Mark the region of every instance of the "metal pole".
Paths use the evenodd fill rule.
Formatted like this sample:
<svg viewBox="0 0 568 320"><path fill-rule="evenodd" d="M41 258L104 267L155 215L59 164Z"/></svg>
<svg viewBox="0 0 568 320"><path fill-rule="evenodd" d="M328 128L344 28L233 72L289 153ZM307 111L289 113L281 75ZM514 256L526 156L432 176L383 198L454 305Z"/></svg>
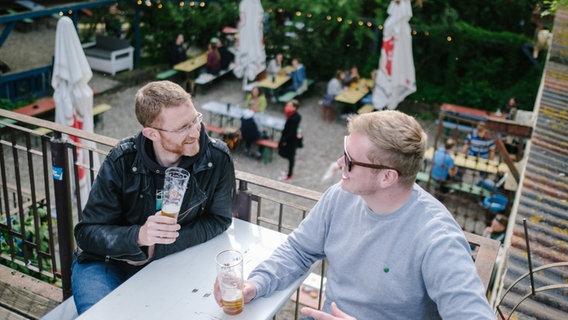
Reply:
<svg viewBox="0 0 568 320"><path fill-rule="evenodd" d="M54 185L54 192L57 217L57 225L61 273L63 294L63 300L72 296L71 281L71 270L73 246L73 229L72 206L70 194L70 176L68 166L67 155L64 143L61 138L61 133L54 131L54 138L50 141L52 158L52 174Z"/></svg>

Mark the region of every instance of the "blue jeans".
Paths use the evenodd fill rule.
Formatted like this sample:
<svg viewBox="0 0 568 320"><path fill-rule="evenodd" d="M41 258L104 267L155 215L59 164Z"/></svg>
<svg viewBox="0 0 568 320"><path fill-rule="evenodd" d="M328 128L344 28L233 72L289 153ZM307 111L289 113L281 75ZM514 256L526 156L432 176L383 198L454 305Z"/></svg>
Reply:
<svg viewBox="0 0 568 320"><path fill-rule="evenodd" d="M96 262L78 263L75 256L72 266L72 278L71 276L73 296L78 314L80 315L120 285L136 272L136 268L126 268L131 270L124 270L125 268L115 263Z"/></svg>

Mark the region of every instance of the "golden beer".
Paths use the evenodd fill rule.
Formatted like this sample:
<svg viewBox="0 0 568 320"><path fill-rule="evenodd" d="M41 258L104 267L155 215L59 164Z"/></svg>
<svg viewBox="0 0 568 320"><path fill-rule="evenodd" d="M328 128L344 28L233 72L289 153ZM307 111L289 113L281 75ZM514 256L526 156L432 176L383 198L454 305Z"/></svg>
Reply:
<svg viewBox="0 0 568 320"><path fill-rule="evenodd" d="M175 206L170 205L166 204L166 205L162 207L161 211L161 215L168 217L177 219L179 212L179 208L178 208Z"/></svg>
<svg viewBox="0 0 568 320"><path fill-rule="evenodd" d="M241 313L243 309L243 299L242 294L239 294L239 298L238 296L235 300L229 301L224 300L226 299L222 299L222 306L225 313L229 315L235 315Z"/></svg>

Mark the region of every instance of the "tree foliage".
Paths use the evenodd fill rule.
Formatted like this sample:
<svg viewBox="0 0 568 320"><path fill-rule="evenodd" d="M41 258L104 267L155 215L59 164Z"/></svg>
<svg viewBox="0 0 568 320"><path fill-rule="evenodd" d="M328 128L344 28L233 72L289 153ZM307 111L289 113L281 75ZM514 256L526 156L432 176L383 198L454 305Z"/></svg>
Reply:
<svg viewBox="0 0 568 320"><path fill-rule="evenodd" d="M536 65L532 63L528 53L534 31L530 16L537 0L484 0L474 1L424 0L414 2L413 17L410 22L413 32L413 49L418 91L407 98L430 103L448 102L480 108L496 109L512 96L517 96L522 108L531 109L535 99L540 77L538 66L544 63L544 53ZM357 65L364 76L369 76L372 70L378 67L382 39L381 26L387 17L388 0L322 0L308 1L286 0L263 0L262 4L265 11L265 43L268 58L281 51L287 59L298 56L307 67L309 77L325 81L333 75L336 69L345 69L352 65ZM220 36L223 26L237 26L239 1L207 1L204 6L189 6L187 1L183 7L173 1L161 1L161 6L137 6L142 13L142 51L147 61L166 62L166 48L179 32L183 33L191 45L205 49L210 37ZM128 5L131 13L137 5L130 1Z"/></svg>

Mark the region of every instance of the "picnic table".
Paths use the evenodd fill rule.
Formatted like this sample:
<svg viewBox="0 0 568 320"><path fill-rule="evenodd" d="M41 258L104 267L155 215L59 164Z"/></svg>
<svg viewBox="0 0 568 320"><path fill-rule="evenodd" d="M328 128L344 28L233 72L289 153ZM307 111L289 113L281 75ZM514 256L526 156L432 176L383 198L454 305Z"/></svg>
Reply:
<svg viewBox="0 0 568 320"><path fill-rule="evenodd" d="M237 105L233 105L216 101L212 101L202 105L201 109L209 112L209 124L211 124L213 119L213 115L219 115L219 127L222 128L226 125L224 121L225 117L229 118L229 125L233 125L232 121L235 119L241 119L244 109ZM265 128L271 129L270 137L273 139L276 132L280 132L283 130L286 119L282 117L275 116L264 113L256 113L255 117L259 120L261 125Z"/></svg>
<svg viewBox="0 0 568 320"><path fill-rule="evenodd" d="M507 173L509 172L509 168L506 163L502 162L500 163L496 161L477 157L475 156L467 156L462 153L457 153L451 155L454 160L454 164L459 167L486 173L495 174L499 172ZM433 158L434 152L434 148L430 146L426 151L424 155L424 159L431 161Z"/></svg>
<svg viewBox="0 0 568 320"><path fill-rule="evenodd" d="M352 86L347 87L339 94L335 98L336 101L348 104L353 105L357 104L361 99L369 93L369 87L373 87L374 81L369 79L361 79L358 83Z"/></svg>

